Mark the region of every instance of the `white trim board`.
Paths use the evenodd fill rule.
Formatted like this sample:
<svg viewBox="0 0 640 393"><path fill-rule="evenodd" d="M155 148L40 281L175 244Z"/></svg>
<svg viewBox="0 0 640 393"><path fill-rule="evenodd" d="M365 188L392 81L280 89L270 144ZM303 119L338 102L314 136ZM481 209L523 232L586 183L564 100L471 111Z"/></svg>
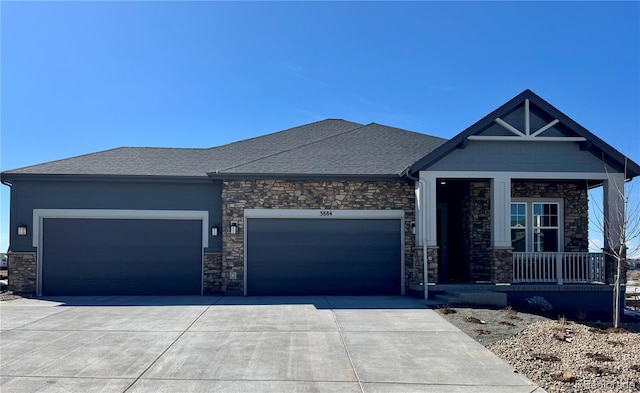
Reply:
<svg viewBox="0 0 640 393"><path fill-rule="evenodd" d="M338 209L334 210L330 209L245 209L244 214L245 218L296 218L307 219L311 218L326 219L403 219L405 215L404 210L342 210Z"/></svg>
<svg viewBox="0 0 640 393"><path fill-rule="evenodd" d="M610 178L613 173L601 172L531 172L487 171L432 171L426 170L420 172L420 178L424 179L437 178L452 178L487 179L497 177L507 177L513 179L536 179L559 180L606 180Z"/></svg>

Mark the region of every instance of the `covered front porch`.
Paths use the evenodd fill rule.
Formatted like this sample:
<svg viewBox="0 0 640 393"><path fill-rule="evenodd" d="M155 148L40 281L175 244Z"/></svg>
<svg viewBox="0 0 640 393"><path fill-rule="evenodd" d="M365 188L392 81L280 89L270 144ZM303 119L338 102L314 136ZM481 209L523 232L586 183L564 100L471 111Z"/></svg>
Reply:
<svg viewBox="0 0 640 393"><path fill-rule="evenodd" d="M589 252L589 233L588 191L593 186L602 186L603 200L602 208L607 222L613 222L616 216L614 206L619 203L620 194L618 190L623 178L605 174L584 174L592 179L568 179L568 174L532 174L476 173L442 173L422 172L418 209L417 255L416 264L420 263L420 255L426 255L426 284L490 283L495 284L612 284L614 279L614 268L604 252ZM605 238L614 238L615 225L605 229Z"/></svg>
<svg viewBox="0 0 640 393"><path fill-rule="evenodd" d="M414 252L414 272L409 272L413 288L427 296L443 285L481 286L471 298L480 298L479 293L493 293L495 298L517 299L536 293L557 298L560 303L569 301L575 310L594 300L589 297L597 292L610 311L612 304L610 295L616 275L616 264L609 251L624 249L625 182L640 174L639 166L531 91L525 91L487 115L408 168L405 173L416 183L416 248ZM602 188L601 218L598 230L603 232L602 253L589 253L589 219L595 212L589 212L589 189Z"/></svg>

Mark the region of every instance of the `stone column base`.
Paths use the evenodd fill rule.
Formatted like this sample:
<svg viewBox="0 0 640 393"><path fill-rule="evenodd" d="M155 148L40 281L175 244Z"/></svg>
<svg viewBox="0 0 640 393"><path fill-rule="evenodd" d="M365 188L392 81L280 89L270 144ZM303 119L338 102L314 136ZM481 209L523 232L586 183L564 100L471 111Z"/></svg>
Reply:
<svg viewBox="0 0 640 393"><path fill-rule="evenodd" d="M608 284L615 284L615 280L617 273L617 260L612 254L605 251L604 255L605 261L605 282ZM627 277L627 266L626 262L622 262L621 277L620 283L626 283Z"/></svg>
<svg viewBox="0 0 640 393"><path fill-rule="evenodd" d="M7 252L8 270L8 290L18 294L34 296L37 294L37 254L33 252Z"/></svg>
<svg viewBox="0 0 640 393"><path fill-rule="evenodd" d="M423 252L423 247L416 247L413 251L413 267L409 270L409 281L410 285L417 286L424 284L424 275Z"/></svg>
<svg viewBox="0 0 640 393"><path fill-rule="evenodd" d="M203 285L203 293L221 293L222 291L223 276L222 271L222 252L218 253L205 253L204 256Z"/></svg>
<svg viewBox="0 0 640 393"><path fill-rule="evenodd" d="M494 248L490 250L492 255L491 276L492 283L511 283L513 276L513 248Z"/></svg>
<svg viewBox="0 0 640 393"><path fill-rule="evenodd" d="M438 283L438 263L439 265L438 256L438 251L439 247L427 247L427 259L428 279L428 283Z"/></svg>

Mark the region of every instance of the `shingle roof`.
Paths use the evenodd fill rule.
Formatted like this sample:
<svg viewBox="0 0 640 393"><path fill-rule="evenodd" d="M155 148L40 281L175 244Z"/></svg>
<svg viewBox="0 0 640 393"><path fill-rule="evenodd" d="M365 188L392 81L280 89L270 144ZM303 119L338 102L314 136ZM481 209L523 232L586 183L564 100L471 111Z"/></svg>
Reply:
<svg viewBox="0 0 640 393"><path fill-rule="evenodd" d="M223 174L299 174L338 175L400 175L409 165L444 143L444 139L372 123L340 134L289 149L249 162L219 171Z"/></svg>
<svg viewBox="0 0 640 393"><path fill-rule="evenodd" d="M405 168L445 142L444 139L376 124L365 125L338 119L329 119L258 137L207 149L123 147L31 166L2 172L3 180L25 175L120 176L206 177L208 173L230 176L244 174L268 175L273 174L322 175L399 175Z"/></svg>

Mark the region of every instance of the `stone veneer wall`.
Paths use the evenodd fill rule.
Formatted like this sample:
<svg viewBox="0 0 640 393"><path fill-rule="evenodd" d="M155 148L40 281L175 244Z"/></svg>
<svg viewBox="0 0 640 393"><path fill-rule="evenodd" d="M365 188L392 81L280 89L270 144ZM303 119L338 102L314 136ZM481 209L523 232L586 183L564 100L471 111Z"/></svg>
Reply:
<svg viewBox="0 0 640 393"><path fill-rule="evenodd" d="M605 254L605 282L609 284L615 284L615 280L617 275L617 261L612 252L609 254ZM623 284L627 282L627 264L622 262L621 271L621 278L620 282Z"/></svg>
<svg viewBox="0 0 640 393"><path fill-rule="evenodd" d="M513 278L513 253L512 249L494 248L493 247L492 252L491 281L495 283L510 283Z"/></svg>
<svg viewBox="0 0 640 393"><path fill-rule="evenodd" d="M569 252L587 252L589 248L588 239L588 191L586 182L513 182L512 183L512 198L564 198L564 229L565 233L564 244L564 251Z"/></svg>
<svg viewBox="0 0 640 393"><path fill-rule="evenodd" d="M491 245L491 189L489 181L472 181L469 185L467 196L468 200L463 208L468 210L467 221L464 226L465 236L468 240L467 246L469 258L469 277L470 281L487 281L491 279L492 271L492 265L494 258Z"/></svg>
<svg viewBox="0 0 640 393"><path fill-rule="evenodd" d="M343 209L366 210L377 210L400 209L405 211L405 287L409 288L413 257L414 237L411 226L415 219L415 185L402 181L301 181L279 180L224 180L222 188L223 213L222 228L229 228L232 221L236 221L239 226L237 234L230 234L227 229L223 236L223 247L222 262L223 278L221 290L226 293L242 293L244 289L244 209L251 208L284 209L321 209L336 210ZM232 272L236 273L236 279L230 278Z"/></svg>
<svg viewBox="0 0 640 393"><path fill-rule="evenodd" d="M203 282L204 293L218 293L222 292L223 277L222 257L222 253L204 253L204 259Z"/></svg>
<svg viewBox="0 0 640 393"><path fill-rule="evenodd" d="M414 247L413 252L413 265L411 268L407 268L407 281L417 287L420 283L424 283L424 267L423 254L424 252L422 247Z"/></svg>
<svg viewBox="0 0 640 393"><path fill-rule="evenodd" d="M7 254L8 264L8 290L12 291L17 294L31 295L35 296L37 290L36 286L37 276L37 253L8 252Z"/></svg>
<svg viewBox="0 0 640 393"><path fill-rule="evenodd" d="M427 250L427 259L428 279L428 283L438 283L438 272L439 274L438 267L439 263L438 254L438 247L429 247Z"/></svg>

